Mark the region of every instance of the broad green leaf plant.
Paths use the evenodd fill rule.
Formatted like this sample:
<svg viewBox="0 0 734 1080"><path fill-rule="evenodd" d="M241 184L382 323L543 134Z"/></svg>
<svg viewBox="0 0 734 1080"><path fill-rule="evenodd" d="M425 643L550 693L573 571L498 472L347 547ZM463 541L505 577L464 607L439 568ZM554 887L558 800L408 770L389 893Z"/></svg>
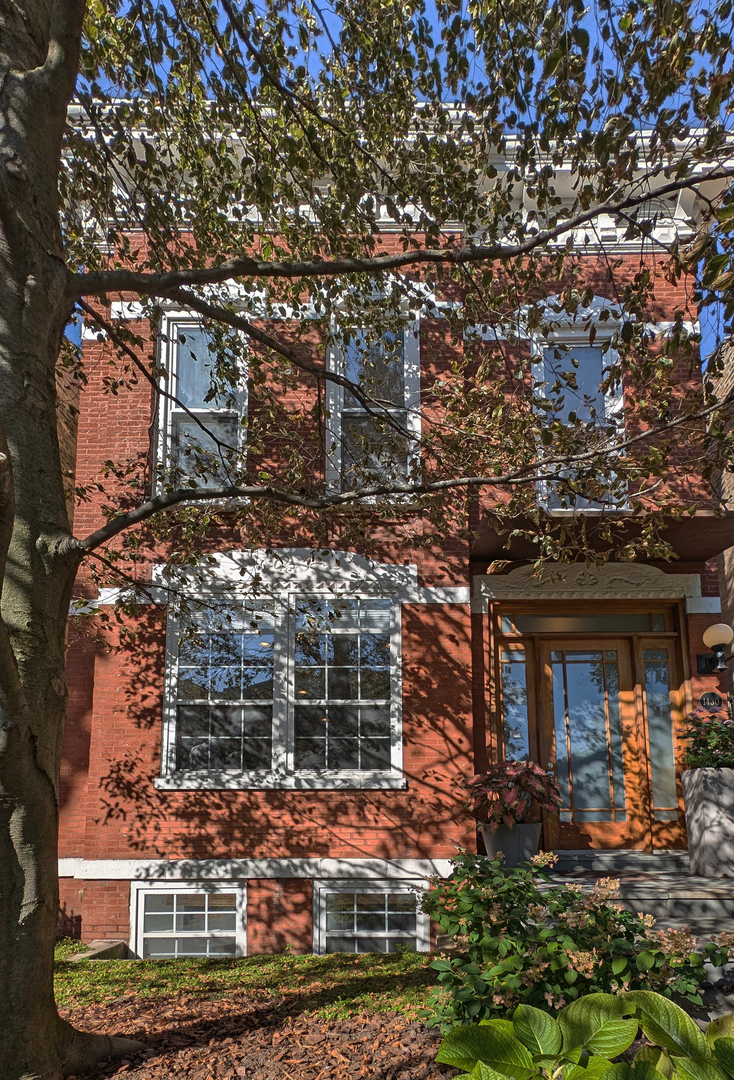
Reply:
<svg viewBox="0 0 734 1080"><path fill-rule="evenodd" d="M438 986L427 1021L436 1025L469 1024L503 1015L522 1004L553 1013L574 1000L596 992L620 994L628 990L656 990L669 998L674 992L700 1004L699 987L705 981L704 964L708 961L718 966L728 961L732 938L721 934L697 951L697 941L685 930L653 930L655 919L622 909L614 900L618 883L608 879L585 891L579 884L551 884L545 867L556 858L542 853L529 865L506 869L499 860L463 853L456 856L452 875L437 882L424 899L424 908L453 939L453 955L436 959L431 966L438 972Z"/></svg>
<svg viewBox="0 0 734 1080"><path fill-rule="evenodd" d="M600 993L582 997L562 1009L556 1017L524 1004L518 1006L511 1019L488 1019L475 1026L454 1028L443 1040L436 1060L463 1070L477 1080L668 1080L732 1080L734 1076L734 1016L727 1016L710 1024L705 1036L694 1022L677 1004L651 991L631 991L618 996ZM633 1053L627 1053L641 1030L646 1042ZM613 1061L623 1055L625 1060Z"/></svg>

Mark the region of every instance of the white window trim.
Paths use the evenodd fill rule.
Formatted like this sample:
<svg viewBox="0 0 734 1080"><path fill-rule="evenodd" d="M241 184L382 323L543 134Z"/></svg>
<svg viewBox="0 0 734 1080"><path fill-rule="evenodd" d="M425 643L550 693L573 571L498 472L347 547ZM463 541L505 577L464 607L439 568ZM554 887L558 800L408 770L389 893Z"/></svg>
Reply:
<svg viewBox="0 0 734 1080"><path fill-rule="evenodd" d="M169 881L139 881L131 882L130 893L130 949L135 956L142 957L143 951L144 899L145 893L158 892L173 894L187 892L205 892L209 893L232 892L237 893L236 910L236 956L241 957L247 956L247 896L246 883L242 881ZM199 934L199 936L214 936L209 934Z"/></svg>
<svg viewBox="0 0 734 1080"><path fill-rule="evenodd" d="M179 622L175 611L169 611L166 642L161 760L161 776L154 781L159 790L246 789L402 789L408 786L403 771L402 699L402 613L400 600L388 592L378 594L390 602L391 695L390 708L391 765L389 770L295 770L293 760L295 748L293 701L287 689L294 684L294 646L295 623L293 600L311 597L326 600L335 599L334 590L306 588L295 593L288 593L273 601L274 610L273 763L272 770L231 771L227 770L176 771L177 682L176 678ZM350 591L349 596L355 599L375 599L375 593L370 591Z"/></svg>
<svg viewBox="0 0 734 1080"><path fill-rule="evenodd" d="M343 892L412 893L427 892L430 884L425 880L402 880L389 879L364 881L360 879L342 880L330 880L320 879L313 882L313 952L318 955L324 955L326 951L326 905L325 900L327 893ZM418 908L416 916L416 932L415 939L418 952L429 952L431 944L430 937L430 917Z"/></svg>
<svg viewBox="0 0 734 1080"><path fill-rule="evenodd" d="M166 311L161 318L157 342L157 361L160 372L159 384L163 393L159 398L156 414L155 461L156 481L161 470L170 459L172 445L174 416L179 415L186 416L187 412L177 407L167 394L177 396L178 374L178 332L181 327L201 328L203 319L194 313L182 309ZM206 417L210 415L238 415L240 421L246 416L248 405L248 372L246 368L241 373L236 391L237 409L231 408L191 409L191 414L199 418L206 426ZM245 431L240 422L237 427L237 449L241 450L245 443Z"/></svg>
<svg viewBox="0 0 734 1080"><path fill-rule="evenodd" d="M407 455L407 468L409 472L418 465L421 430L420 401L420 321L416 318L405 319L403 331L404 390L404 409L385 409L386 413L405 411L406 418L405 426L410 438ZM342 455L342 419L344 407L344 387L327 379L325 398L326 410L325 434L326 440L326 454L325 475L328 488L337 491L341 489ZM327 370L344 375L343 352L336 346L327 350ZM377 407L378 414L382 411Z"/></svg>

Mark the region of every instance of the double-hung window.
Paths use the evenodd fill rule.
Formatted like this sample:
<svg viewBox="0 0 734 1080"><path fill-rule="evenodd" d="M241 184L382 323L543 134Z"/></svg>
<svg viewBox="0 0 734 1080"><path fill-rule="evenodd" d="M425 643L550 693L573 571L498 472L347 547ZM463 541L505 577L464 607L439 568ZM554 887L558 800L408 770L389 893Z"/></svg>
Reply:
<svg viewBox="0 0 734 1080"><path fill-rule="evenodd" d="M203 612L185 620L170 616L165 712L162 787L402 787L400 651L400 606L388 598L291 595L262 602L217 600L218 616Z"/></svg>
<svg viewBox="0 0 734 1080"><path fill-rule="evenodd" d="M548 340L534 343L533 375L541 394L553 404L553 411L549 415L567 425L595 434L590 442L587 438L583 447L588 450L594 446L594 438L600 442L613 439L623 431L623 395L621 385L608 392L603 389L608 370L616 360L617 353L597 345L590 345L584 336L553 334ZM542 484L541 496L547 509L597 510L619 507L619 498L615 496L608 501L598 501L580 496L573 497L570 507L566 498L565 505L550 484ZM574 477L576 471L571 467L559 472L559 477L569 479Z"/></svg>
<svg viewBox="0 0 734 1080"><path fill-rule="evenodd" d="M391 769L391 734L392 673L389 599L350 599L337 602L311 598L296 600L294 614L294 678L292 688L295 739L293 767L297 770L334 770L383 771Z"/></svg>
<svg viewBox="0 0 734 1080"><path fill-rule="evenodd" d="M400 481L407 477L415 461L420 430L419 406L420 350L417 323L406 323L402 330L375 336L365 329L354 332L330 356L330 369L345 376L365 397L344 386L330 383L328 392L327 477L332 486L347 490L381 482Z"/></svg>
<svg viewBox="0 0 734 1080"><path fill-rule="evenodd" d="M217 355L214 343L201 324L191 320L173 318L165 320L162 337L162 363L167 375L163 384L169 395L161 400L159 459L189 476L197 475L201 487L225 481L244 445L242 421L246 407L246 373L242 372L231 384L223 386L221 378L217 378Z"/></svg>

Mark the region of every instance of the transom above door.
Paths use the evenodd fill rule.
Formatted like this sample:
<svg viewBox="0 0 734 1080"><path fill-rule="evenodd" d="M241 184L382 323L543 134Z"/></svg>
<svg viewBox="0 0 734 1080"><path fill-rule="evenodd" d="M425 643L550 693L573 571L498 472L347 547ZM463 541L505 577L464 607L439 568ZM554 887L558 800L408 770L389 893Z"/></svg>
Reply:
<svg viewBox="0 0 734 1080"><path fill-rule="evenodd" d="M528 758L553 767L564 803L558 816L545 823L544 845L555 848L665 848L686 846L676 771L674 728L679 705L678 643L673 610L621 611L523 611L517 604L512 611L497 610L494 621L499 755L509 759Z"/></svg>

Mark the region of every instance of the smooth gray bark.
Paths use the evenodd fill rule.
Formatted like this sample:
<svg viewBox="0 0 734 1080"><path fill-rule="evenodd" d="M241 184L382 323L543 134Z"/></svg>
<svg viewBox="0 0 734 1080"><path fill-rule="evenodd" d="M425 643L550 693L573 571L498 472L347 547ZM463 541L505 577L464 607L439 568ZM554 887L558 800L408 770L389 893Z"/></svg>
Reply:
<svg viewBox="0 0 734 1080"><path fill-rule="evenodd" d="M65 631L71 590L79 559L69 528L57 429L56 366L64 328L74 307L58 221L57 190L62 131L76 75L83 8L81 0L0 0L0 571L2 575L0 634L0 1079L43 1077L47 1080L78 1072L111 1054L134 1051L140 1045L77 1033L57 1015L53 993L53 956L58 908L57 847L59 764L66 704Z"/></svg>

